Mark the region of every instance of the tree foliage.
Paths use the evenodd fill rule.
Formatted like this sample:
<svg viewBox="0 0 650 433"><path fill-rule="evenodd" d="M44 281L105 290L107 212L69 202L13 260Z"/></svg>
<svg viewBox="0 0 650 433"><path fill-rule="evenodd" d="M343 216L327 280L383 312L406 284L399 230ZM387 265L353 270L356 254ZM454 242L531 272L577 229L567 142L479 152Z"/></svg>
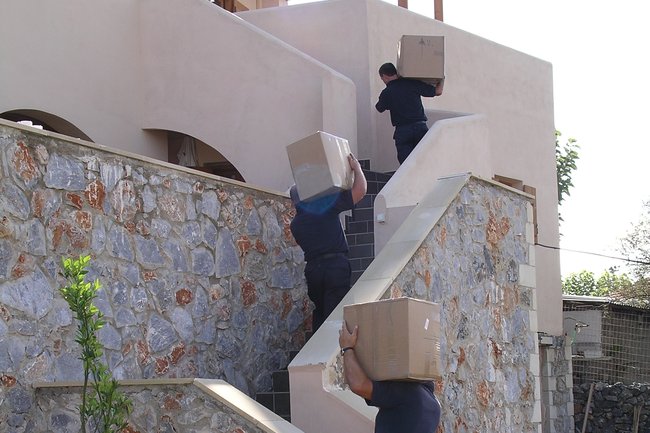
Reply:
<svg viewBox="0 0 650 433"><path fill-rule="evenodd" d="M560 144L561 131L556 130L555 133L556 140L555 144L556 156L557 182L558 190L558 204L561 204L570 194L570 190L573 186L572 177L573 172L577 169L577 161L579 157L578 151L580 147L577 143L577 139L569 138L564 144ZM562 220L560 215L560 222Z"/></svg>
<svg viewBox="0 0 650 433"><path fill-rule="evenodd" d="M93 303L97 293L101 286L97 279L92 283L85 282L86 268L90 261L90 256L80 256L79 259L63 259L63 274L68 282L67 286L60 288L60 292L74 314L78 324L77 332L75 341L81 346L81 358L83 365L83 377L82 402L80 408L81 429L82 433L86 433L88 426L92 431L105 433L118 432L127 427L127 418L131 410L131 402L118 389L118 383L112 377L106 365L101 362L103 347L97 337L96 332L104 326L103 315Z"/></svg>
<svg viewBox="0 0 650 433"><path fill-rule="evenodd" d="M562 285L563 294L605 297L619 298L632 286L632 282L626 274L617 274L615 268L611 268L605 272L596 280L594 273L589 271L584 270L578 273L573 273L563 280Z"/></svg>
<svg viewBox="0 0 650 433"><path fill-rule="evenodd" d="M621 241L620 252L629 259L628 265L635 280L633 287L630 287L626 294L629 299L636 299L644 302L650 305L650 201L643 202L643 211L638 222L633 225L631 230Z"/></svg>

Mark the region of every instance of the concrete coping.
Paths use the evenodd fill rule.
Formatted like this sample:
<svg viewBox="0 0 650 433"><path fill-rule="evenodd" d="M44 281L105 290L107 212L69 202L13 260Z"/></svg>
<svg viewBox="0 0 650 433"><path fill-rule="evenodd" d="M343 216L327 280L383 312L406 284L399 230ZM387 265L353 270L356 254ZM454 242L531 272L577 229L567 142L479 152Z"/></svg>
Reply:
<svg viewBox="0 0 650 433"><path fill-rule="evenodd" d="M146 379L118 380L119 385L125 387L140 386L144 387L173 385L193 385L215 400L225 405L251 423L267 433L302 433L302 431L290 423L257 402L225 381L216 379L184 378L174 378L170 379ZM60 382L36 382L31 385L34 389L68 388L76 388L84 386L82 381L62 381Z"/></svg>

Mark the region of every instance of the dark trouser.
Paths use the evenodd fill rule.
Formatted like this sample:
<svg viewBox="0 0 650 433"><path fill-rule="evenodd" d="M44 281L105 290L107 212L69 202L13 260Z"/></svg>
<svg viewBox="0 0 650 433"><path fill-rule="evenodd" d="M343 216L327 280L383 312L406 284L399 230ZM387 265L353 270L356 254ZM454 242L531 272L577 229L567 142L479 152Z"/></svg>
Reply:
<svg viewBox="0 0 650 433"><path fill-rule="evenodd" d="M428 128L426 122L416 122L411 124L402 126L397 126L393 136L397 150L397 159L401 165L404 161L428 131Z"/></svg>
<svg viewBox="0 0 650 433"><path fill-rule="evenodd" d="M312 332L315 332L340 302L350 289L351 275L351 268L348 258L343 253L335 256L322 259L318 259L308 262L305 267L305 274L308 290L308 296L315 305L312 320Z"/></svg>

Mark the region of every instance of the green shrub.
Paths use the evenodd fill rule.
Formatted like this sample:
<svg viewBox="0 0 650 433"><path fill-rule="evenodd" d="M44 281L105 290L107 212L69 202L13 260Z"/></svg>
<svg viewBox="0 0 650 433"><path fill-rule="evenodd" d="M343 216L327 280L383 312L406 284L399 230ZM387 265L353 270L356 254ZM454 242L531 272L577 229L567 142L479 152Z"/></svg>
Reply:
<svg viewBox="0 0 650 433"><path fill-rule="evenodd" d="M80 256L79 259L63 259L63 273L69 285L60 288L60 292L74 314L78 324L77 332L75 341L81 346L81 358L83 365L84 374L80 413L82 433L86 433L88 427L94 432L108 433L121 431L128 425L127 418L130 413L132 404L128 398L118 390L118 383L112 377L106 365L101 362L103 347L97 337L97 332L104 324L103 315L93 303L101 286L99 280L89 283L85 281L86 269L90 261L90 256Z"/></svg>

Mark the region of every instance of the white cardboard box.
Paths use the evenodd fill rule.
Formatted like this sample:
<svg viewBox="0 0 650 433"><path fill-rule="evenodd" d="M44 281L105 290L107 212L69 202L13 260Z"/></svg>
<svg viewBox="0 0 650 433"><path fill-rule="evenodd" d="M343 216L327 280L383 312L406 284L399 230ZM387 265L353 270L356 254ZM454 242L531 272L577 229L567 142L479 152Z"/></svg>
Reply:
<svg viewBox="0 0 650 433"><path fill-rule="evenodd" d="M363 369L371 380L431 380L441 376L440 345L440 304L404 297L344 306L344 318L350 331L355 325L359 326L357 343L355 347L355 353Z"/></svg>
<svg viewBox="0 0 650 433"><path fill-rule="evenodd" d="M403 35L398 44L397 64L396 68L401 77L418 79L435 84L445 79L445 36L408 35Z"/></svg>
<svg viewBox="0 0 650 433"><path fill-rule="evenodd" d="M351 189L353 181L353 174L347 158L350 152L348 140L319 130L314 134L291 144L286 149L300 201L312 200L341 190Z"/></svg>

